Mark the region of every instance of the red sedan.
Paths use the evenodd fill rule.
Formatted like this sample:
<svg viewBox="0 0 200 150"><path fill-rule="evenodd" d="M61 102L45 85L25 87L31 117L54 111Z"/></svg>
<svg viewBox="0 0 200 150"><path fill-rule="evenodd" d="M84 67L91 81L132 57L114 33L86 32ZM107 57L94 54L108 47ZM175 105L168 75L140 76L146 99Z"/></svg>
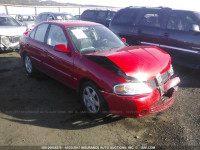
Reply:
<svg viewBox="0 0 200 150"><path fill-rule="evenodd" d="M167 53L157 47L147 46L128 46L126 43L107 28L102 25L96 23L80 21L73 21L69 22L46 22L39 25L29 32L25 32L20 42L20 54L24 61L25 68L28 75L32 76L39 70L45 73L53 78L74 89L79 93L80 99L88 114L95 117L103 114L103 112L110 112L119 115L129 117L136 117L143 116L164 110L172 105L174 101L174 95L177 85L181 80L177 77L173 77L173 69L171 65L171 58Z"/></svg>

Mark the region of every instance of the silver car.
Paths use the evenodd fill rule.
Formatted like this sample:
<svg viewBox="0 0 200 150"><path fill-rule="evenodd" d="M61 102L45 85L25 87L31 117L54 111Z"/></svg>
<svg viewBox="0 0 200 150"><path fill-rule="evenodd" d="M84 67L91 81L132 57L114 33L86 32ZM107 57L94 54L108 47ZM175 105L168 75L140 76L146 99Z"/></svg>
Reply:
<svg viewBox="0 0 200 150"><path fill-rule="evenodd" d="M22 34L26 31L26 27L21 25L21 24L16 21L15 19L8 15L2 14L0 14L0 51L10 50L14 50L19 48L19 40Z"/></svg>
<svg viewBox="0 0 200 150"><path fill-rule="evenodd" d="M17 15L16 14L15 19L21 23L23 25L27 27L27 30L32 30L34 28L34 24L35 16L33 15L23 15L19 14L21 15Z"/></svg>
<svg viewBox="0 0 200 150"><path fill-rule="evenodd" d="M68 13L62 12L64 13L60 12L44 12L42 13L41 13L36 17L35 24L36 25L43 22L47 21L58 20L76 20L76 18L72 15Z"/></svg>

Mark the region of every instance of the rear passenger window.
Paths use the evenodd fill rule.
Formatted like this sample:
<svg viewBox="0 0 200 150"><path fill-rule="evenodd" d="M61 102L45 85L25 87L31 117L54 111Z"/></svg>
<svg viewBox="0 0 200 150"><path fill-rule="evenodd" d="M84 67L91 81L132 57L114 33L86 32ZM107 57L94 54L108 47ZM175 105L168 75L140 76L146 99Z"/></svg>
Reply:
<svg viewBox="0 0 200 150"><path fill-rule="evenodd" d="M142 18L139 24L141 25L153 27L158 27L158 29L161 25L160 21L160 17L158 13L146 13Z"/></svg>
<svg viewBox="0 0 200 150"><path fill-rule="evenodd" d="M175 13L172 13L170 17L167 25L167 29L176 30L182 31L186 31L195 30L194 27L194 26L199 24L195 17L189 14L181 15L179 15Z"/></svg>
<svg viewBox="0 0 200 150"><path fill-rule="evenodd" d="M105 11L102 11L98 12L97 18L100 19L104 19L106 16L106 12Z"/></svg>
<svg viewBox="0 0 200 150"><path fill-rule="evenodd" d="M118 24L128 24L132 23L135 19L137 15L137 12L135 11L121 11L123 12L116 14L118 15L114 17L113 23Z"/></svg>
<svg viewBox="0 0 200 150"><path fill-rule="evenodd" d="M95 12L93 11L85 11L83 15L85 18L94 18L95 16Z"/></svg>
<svg viewBox="0 0 200 150"><path fill-rule="evenodd" d="M41 20L39 21L47 21L47 14L43 14L41 17Z"/></svg>
<svg viewBox="0 0 200 150"><path fill-rule="evenodd" d="M48 27L48 24L43 24L38 26L35 34L35 38L34 39L40 42L44 42L45 35Z"/></svg>

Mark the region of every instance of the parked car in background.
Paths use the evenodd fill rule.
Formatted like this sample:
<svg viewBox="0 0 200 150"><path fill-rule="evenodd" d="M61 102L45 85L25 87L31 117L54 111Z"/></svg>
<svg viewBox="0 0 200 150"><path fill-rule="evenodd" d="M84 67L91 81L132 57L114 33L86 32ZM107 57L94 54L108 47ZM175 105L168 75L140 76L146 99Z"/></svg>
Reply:
<svg viewBox="0 0 200 150"><path fill-rule="evenodd" d="M174 100L175 89L180 81L178 77L173 77L173 69L171 65L171 59L169 54L158 48L153 46L129 46L125 43L109 29L102 25L93 22L77 21L59 21L55 22L45 22L37 26L32 30L23 35L20 42L20 54L24 61L25 68L28 75L32 76L39 70L54 78L79 92L80 99L88 114L94 117L101 115L105 111L109 109L111 113L128 117L136 117L143 116L161 111L169 107L173 104Z"/></svg>
<svg viewBox="0 0 200 150"><path fill-rule="evenodd" d="M81 15L81 20L88 21L96 22L102 24L107 27L108 27L110 22L116 13L115 11L105 10L85 10Z"/></svg>
<svg viewBox="0 0 200 150"><path fill-rule="evenodd" d="M80 15L75 15L74 18L75 16L76 20L80 20Z"/></svg>
<svg viewBox="0 0 200 150"><path fill-rule="evenodd" d="M73 15L69 14L70 13L66 13L62 12L64 13L56 12L45 12L41 13L36 17L35 24L36 25L40 23L45 21L60 20L76 20Z"/></svg>
<svg viewBox="0 0 200 150"><path fill-rule="evenodd" d="M28 28L26 29L28 30L32 30L34 28L34 24L35 16L33 15L17 15L16 14L15 19L21 23Z"/></svg>
<svg viewBox="0 0 200 150"><path fill-rule="evenodd" d="M164 8L160 7L156 8L134 7L130 7L119 10L113 19L110 25L110 29L117 34L122 37L127 38L127 42L131 45L139 44L150 45L154 45L159 47L163 49L167 52L172 56L172 62L192 68L200 69L200 13L192 11L176 10L169 8Z"/></svg>
<svg viewBox="0 0 200 150"><path fill-rule="evenodd" d="M19 48L19 40L21 35L26 31L26 27L21 25L15 19L8 15L2 14L0 14L0 52L3 51L10 50L14 50Z"/></svg>

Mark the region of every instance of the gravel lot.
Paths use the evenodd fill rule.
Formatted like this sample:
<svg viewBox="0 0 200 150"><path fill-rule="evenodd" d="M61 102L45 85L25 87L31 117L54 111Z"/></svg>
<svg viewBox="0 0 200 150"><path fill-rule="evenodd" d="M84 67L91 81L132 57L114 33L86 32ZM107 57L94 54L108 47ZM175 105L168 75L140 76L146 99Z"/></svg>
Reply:
<svg viewBox="0 0 200 150"><path fill-rule="evenodd" d="M13 147L3 147L1 146L39 146L48 145L67 146L71 145L78 146L88 145L107 146L132 146L141 150L141 146L155 146L156 149L200 149L200 72L195 70L191 70L175 66L175 71L180 77L182 82L176 95L176 101L172 107L162 112L157 114L135 119L131 118L126 118L110 115L104 118L93 120L89 119L85 114L80 113L81 107L76 92L54 80L44 75L40 75L34 78L28 78L19 55L17 52L6 53L0 54L0 149L8 149ZM15 149L22 149L19 147L15 147Z"/></svg>

